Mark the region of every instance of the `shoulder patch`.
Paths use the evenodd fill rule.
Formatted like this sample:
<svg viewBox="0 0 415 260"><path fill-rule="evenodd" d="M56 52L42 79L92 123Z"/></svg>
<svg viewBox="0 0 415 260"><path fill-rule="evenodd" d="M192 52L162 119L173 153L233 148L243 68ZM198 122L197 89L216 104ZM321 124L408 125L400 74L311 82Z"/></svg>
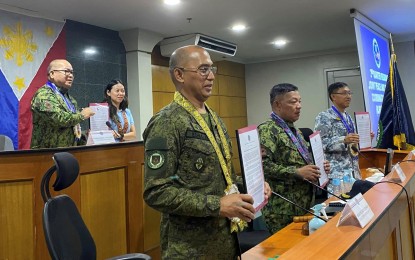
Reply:
<svg viewBox="0 0 415 260"><path fill-rule="evenodd" d="M159 151L155 150L153 151L151 151L151 152L148 156L147 166L151 169L155 170L160 168L164 165L165 159L165 157L163 153Z"/></svg>

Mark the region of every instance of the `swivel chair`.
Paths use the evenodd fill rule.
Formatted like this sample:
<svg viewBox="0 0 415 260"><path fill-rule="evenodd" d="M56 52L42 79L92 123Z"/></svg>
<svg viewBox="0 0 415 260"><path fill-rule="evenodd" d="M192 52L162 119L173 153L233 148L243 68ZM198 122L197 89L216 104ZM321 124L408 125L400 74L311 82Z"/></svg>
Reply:
<svg viewBox="0 0 415 260"><path fill-rule="evenodd" d="M308 142L310 142L310 135L313 134L313 130L309 128L299 128L299 129L302 133L305 141Z"/></svg>
<svg viewBox="0 0 415 260"><path fill-rule="evenodd" d="M262 215L261 215L249 223L248 224L248 228L242 232L238 232L237 236L238 236L239 245L240 249L240 253L242 254L266 239L272 235L268 230L266 226L265 221Z"/></svg>
<svg viewBox="0 0 415 260"><path fill-rule="evenodd" d="M53 260L73 259L86 260L92 260L96 259L96 247L93 239L80 214L75 204L71 198L65 194L52 197L49 188L49 180L55 171L57 175L53 187L55 191L60 191L72 185L79 175L79 165L77 159L71 154L66 152L54 153L53 159L55 163L44 175L41 182L41 194L44 202L45 202L43 214L43 227L46 241L49 253ZM150 256L143 254L127 254L120 256L111 258L111 260L128 259L152 260Z"/></svg>

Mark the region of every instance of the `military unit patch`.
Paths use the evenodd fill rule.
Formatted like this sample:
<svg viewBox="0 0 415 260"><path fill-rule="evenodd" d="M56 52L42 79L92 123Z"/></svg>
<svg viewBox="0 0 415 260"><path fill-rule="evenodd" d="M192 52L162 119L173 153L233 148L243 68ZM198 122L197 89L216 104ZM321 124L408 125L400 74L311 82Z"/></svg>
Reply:
<svg viewBox="0 0 415 260"><path fill-rule="evenodd" d="M200 158L197 158L195 162L195 166L197 170L201 170L203 168L204 164L204 163L203 159L199 157Z"/></svg>
<svg viewBox="0 0 415 260"><path fill-rule="evenodd" d="M164 155L158 151L154 151L148 158L148 159L147 163L148 167L154 170L158 169L162 167L165 161Z"/></svg>

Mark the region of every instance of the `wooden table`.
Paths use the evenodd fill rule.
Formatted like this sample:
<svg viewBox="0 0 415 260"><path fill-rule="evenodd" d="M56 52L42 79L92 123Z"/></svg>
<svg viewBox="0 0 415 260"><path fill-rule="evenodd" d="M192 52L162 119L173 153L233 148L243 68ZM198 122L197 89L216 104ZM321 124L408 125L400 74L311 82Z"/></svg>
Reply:
<svg viewBox="0 0 415 260"><path fill-rule="evenodd" d="M414 238L411 229L408 206L406 196L401 187L395 184L383 183L375 186L363 195L374 213L374 218L363 228L353 225L336 227L340 214L336 216L309 237L301 234L302 223L292 223L269 238L243 254L241 260L260 259L268 259L280 255L279 259L386 259L414 259L413 244ZM415 163L406 162L400 165L406 176L405 182L401 183L408 191L411 202L413 204L415 189ZM376 150L368 151L370 158L374 157L373 161L384 162L381 157L385 155L385 150ZM396 172L392 171L389 176L396 176ZM402 156L407 153L396 153ZM398 160L398 155L394 158Z"/></svg>

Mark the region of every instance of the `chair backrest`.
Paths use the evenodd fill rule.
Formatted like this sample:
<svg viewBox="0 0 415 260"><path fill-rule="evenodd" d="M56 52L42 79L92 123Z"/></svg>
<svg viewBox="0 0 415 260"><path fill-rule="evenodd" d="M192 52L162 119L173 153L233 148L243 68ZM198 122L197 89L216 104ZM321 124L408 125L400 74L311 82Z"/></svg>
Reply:
<svg viewBox="0 0 415 260"><path fill-rule="evenodd" d="M15 150L14 147L12 140L7 136L5 135L0 135L0 151L11 151Z"/></svg>
<svg viewBox="0 0 415 260"><path fill-rule="evenodd" d="M309 128L299 128L299 129L302 133L304 137L304 139L306 142L310 142L310 135L313 134L313 130Z"/></svg>
<svg viewBox="0 0 415 260"><path fill-rule="evenodd" d="M49 181L54 172L58 173L53 185L55 192L69 187L75 181L79 174L79 164L75 157L68 152L55 153L53 157L55 164L43 175L41 186L41 194L45 202L43 214L43 225L47 246L52 259L92 259L96 259L96 247L94 241L83 220L75 204L69 196L63 195L52 197L49 190Z"/></svg>

